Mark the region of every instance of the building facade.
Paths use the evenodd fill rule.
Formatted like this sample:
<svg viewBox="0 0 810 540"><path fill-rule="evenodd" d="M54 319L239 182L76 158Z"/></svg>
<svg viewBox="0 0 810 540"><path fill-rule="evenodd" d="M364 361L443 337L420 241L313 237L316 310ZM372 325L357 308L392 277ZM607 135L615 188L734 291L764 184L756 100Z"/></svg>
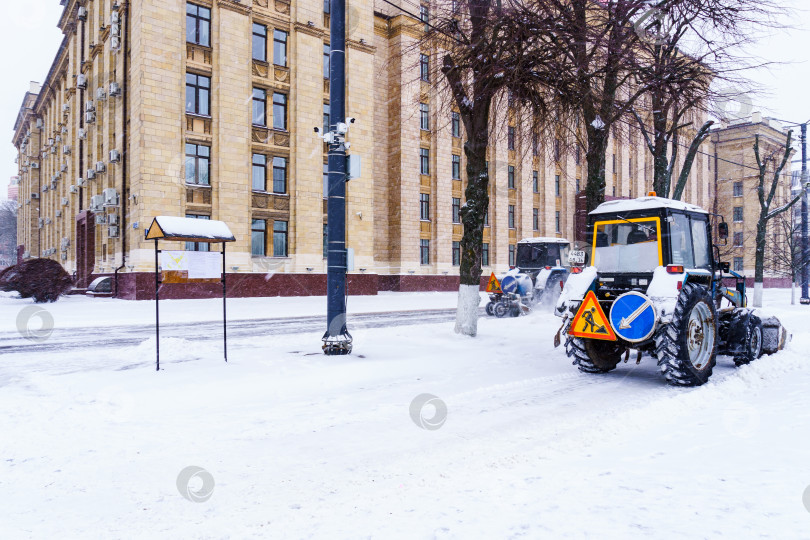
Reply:
<svg viewBox="0 0 810 540"><path fill-rule="evenodd" d="M20 197L18 241L26 257L49 257L61 262L83 288L97 276L114 275L121 298L150 298L154 293L154 244L144 241L144 231L157 214L226 221L238 240L228 248L228 282L232 295L325 294L326 148L312 130L329 122L329 5L321 0L66 0L59 24L65 37L43 86L26 93L15 128L14 143L19 150ZM457 287L462 227L457 215L464 202L463 128L423 64L437 61L435 51L413 49L425 26L382 1L349 0L347 12L347 116L358 118L348 134L352 153L362 156L363 175L347 185L347 246L354 252L348 287L351 294L374 294L380 290L451 290ZM495 110L490 162L491 204L485 231L484 273L505 271L514 261L517 240L534 236L575 237L575 198L585 179L585 152L562 146L556 139L537 141L504 98ZM652 181L651 159L630 125L615 135L608 157L608 196L645 195ZM712 196L708 152L697 157L685 199L705 207ZM218 293L215 285L171 285L166 296L204 296ZM162 249L206 249L201 245L166 244Z"/></svg>
<svg viewBox="0 0 810 540"><path fill-rule="evenodd" d="M760 212L758 193L759 173L754 150L755 136L760 136L760 157L768 162L768 172L765 178L766 193L770 186L775 168L783 156L787 132L777 120L762 117L761 113L755 113L751 116L724 124L712 132L711 138L714 155L714 181L716 186L713 211L723 216L729 225L729 237L727 246L721 247L721 257L731 263L731 269L749 278L753 278L755 269L756 233ZM786 231L773 220L768 225L764 272L767 286L790 286L788 265L777 256L780 250L786 249ZM789 159L780 177L771 210L778 208L791 200L794 180ZM784 213L781 217L787 220L795 218L795 209Z"/></svg>

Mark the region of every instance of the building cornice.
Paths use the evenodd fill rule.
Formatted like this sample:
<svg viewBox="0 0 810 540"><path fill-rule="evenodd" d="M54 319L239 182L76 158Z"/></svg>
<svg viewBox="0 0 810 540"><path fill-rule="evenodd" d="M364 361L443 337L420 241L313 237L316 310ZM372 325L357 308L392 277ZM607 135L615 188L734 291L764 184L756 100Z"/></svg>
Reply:
<svg viewBox="0 0 810 540"><path fill-rule="evenodd" d="M217 6L222 9L233 11L240 14L245 15L251 14L252 8L241 3L236 0L217 0Z"/></svg>

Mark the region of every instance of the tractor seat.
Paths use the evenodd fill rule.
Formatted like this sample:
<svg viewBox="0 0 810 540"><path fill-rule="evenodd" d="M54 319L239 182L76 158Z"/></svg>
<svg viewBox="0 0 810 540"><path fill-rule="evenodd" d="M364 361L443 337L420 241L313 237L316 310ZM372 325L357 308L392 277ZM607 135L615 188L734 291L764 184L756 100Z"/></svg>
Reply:
<svg viewBox="0 0 810 540"><path fill-rule="evenodd" d="M649 239L647 234L640 230L637 229L632 231L628 234L627 240L627 244L635 244L640 243L647 242Z"/></svg>

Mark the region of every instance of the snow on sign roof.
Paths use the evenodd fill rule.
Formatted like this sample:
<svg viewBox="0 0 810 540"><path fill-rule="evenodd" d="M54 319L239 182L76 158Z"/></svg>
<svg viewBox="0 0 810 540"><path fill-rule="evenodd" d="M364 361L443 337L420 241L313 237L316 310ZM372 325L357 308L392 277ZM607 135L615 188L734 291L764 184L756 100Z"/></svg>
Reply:
<svg viewBox="0 0 810 540"><path fill-rule="evenodd" d="M552 237L535 237L531 238L525 238L518 243L549 243L568 244L570 243L567 239Z"/></svg>
<svg viewBox="0 0 810 540"><path fill-rule="evenodd" d="M708 214L703 208L680 201L658 197L641 197L636 199L622 199L605 202L599 205L590 215L655 209L666 208Z"/></svg>
<svg viewBox="0 0 810 540"><path fill-rule="evenodd" d="M208 242L234 242L235 238L227 225L221 221L169 216L156 216L146 234L146 239L180 240L185 241Z"/></svg>

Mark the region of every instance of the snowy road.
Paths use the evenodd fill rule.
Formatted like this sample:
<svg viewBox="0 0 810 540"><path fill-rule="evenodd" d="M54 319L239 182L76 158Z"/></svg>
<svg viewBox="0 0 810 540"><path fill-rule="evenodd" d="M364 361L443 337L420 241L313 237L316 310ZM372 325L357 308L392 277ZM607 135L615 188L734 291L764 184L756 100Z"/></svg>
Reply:
<svg viewBox="0 0 810 540"><path fill-rule="evenodd" d="M89 342L97 349L137 345L155 334L154 321L152 324L122 325L115 326L97 325L86 327L55 328L48 338L43 340L32 340L25 337L19 332L0 332L0 354L19 354L44 353L74 349L86 349ZM268 318L228 321L228 340L233 347L250 346L242 339L268 336L296 334L326 330L326 319L322 316L309 316L305 317ZM434 310L418 310L353 314L348 320L350 332L358 328L374 328L446 322L455 319L455 310L449 309ZM193 341L222 340L223 326L221 321L202 321L191 323L162 323L160 328L161 338L176 337Z"/></svg>
<svg viewBox="0 0 810 540"><path fill-rule="evenodd" d="M810 333L806 328L808 308L783 306L785 291L766 291L766 299L795 334L788 350L740 369L721 357L711 382L695 390L668 387L649 360L624 365L605 377L580 374L551 342L559 320L544 312L517 319L481 319L477 339L454 336L451 322L419 321L425 324L376 328L355 325L355 355L329 358L320 354L321 318L310 332L240 338L228 365L222 362L217 333L208 340L177 336L161 339L162 372L154 373L154 338L132 346L69 348L58 352L0 355L0 538L102 537L107 538L748 538L807 539L810 516L801 499L810 482L807 449L810 442ZM178 492L178 474L189 466L203 467L215 484L207 502L190 502ZM421 429L411 417L413 400L424 393L435 395L447 410L446 421L436 430ZM437 408L427 404L416 419L431 420ZM201 491L207 484L198 476L191 491Z"/></svg>

